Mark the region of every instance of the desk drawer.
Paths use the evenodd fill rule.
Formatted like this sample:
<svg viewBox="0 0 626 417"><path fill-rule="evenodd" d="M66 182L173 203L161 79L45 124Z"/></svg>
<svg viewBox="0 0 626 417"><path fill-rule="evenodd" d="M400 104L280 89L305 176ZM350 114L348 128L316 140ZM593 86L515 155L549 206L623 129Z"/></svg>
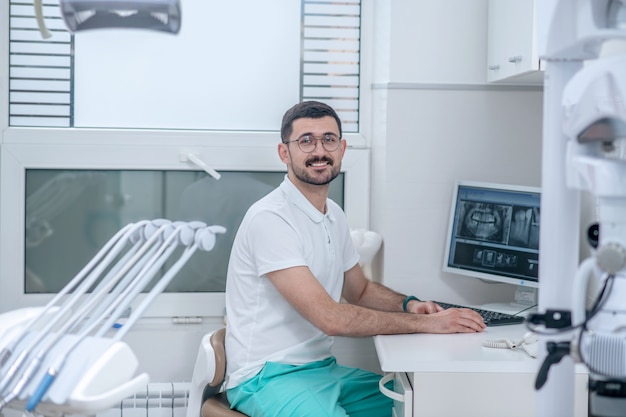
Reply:
<svg viewBox="0 0 626 417"><path fill-rule="evenodd" d="M534 385L536 377L536 373L434 373L424 372L411 375L414 396L415 412L414 417L447 417L454 416L475 417L537 417L536 392ZM587 417L587 374L576 374L574 417Z"/></svg>
<svg viewBox="0 0 626 417"><path fill-rule="evenodd" d="M413 390L406 373L402 372L394 372L386 375L380 380L379 385L380 391L386 396L394 400L393 413L393 417L413 417ZM387 389L384 385L390 380L394 380L393 391Z"/></svg>

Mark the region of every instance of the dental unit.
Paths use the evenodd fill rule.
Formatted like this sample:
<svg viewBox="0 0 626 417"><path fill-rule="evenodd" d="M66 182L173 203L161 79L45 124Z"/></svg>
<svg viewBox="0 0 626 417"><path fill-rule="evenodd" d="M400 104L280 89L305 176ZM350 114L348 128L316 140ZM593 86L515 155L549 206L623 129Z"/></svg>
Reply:
<svg viewBox="0 0 626 417"><path fill-rule="evenodd" d="M212 251L216 241L216 234L223 234L227 230L220 226L208 226L201 222L173 222L162 218L150 221L145 220L129 224L116 233L73 279L44 307L0 314L0 333L3 337L0 343L0 410L6 406L46 415L89 413L109 408L145 385L149 379L147 374L134 375L139 361L123 339L159 294L163 292L179 271L197 250ZM184 248L177 259L159 276L165 264L179 247Z"/></svg>

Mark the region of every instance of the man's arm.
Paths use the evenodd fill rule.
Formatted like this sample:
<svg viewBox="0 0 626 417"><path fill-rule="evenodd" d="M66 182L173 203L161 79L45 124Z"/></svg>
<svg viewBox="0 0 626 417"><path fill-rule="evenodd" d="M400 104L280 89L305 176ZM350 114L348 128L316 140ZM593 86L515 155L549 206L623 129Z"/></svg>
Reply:
<svg viewBox="0 0 626 417"><path fill-rule="evenodd" d="M353 304L382 311L399 312L403 312L403 305L406 295L401 294L383 285L371 281L366 278L360 266L357 264L345 273L343 296L346 301ZM424 302L412 300L407 305L407 311L413 313L424 314L435 313L444 309L432 302Z"/></svg>
<svg viewBox="0 0 626 417"><path fill-rule="evenodd" d="M315 278L307 267L301 266L272 272L268 274L269 279L285 299L301 314L309 321L327 334L335 336L370 336L382 334L429 333L459 333L478 332L484 330L484 324L478 314L469 309L450 309L430 314L409 314L401 312L403 299L400 294L400 304L392 311L382 311L374 308L373 298L375 298L374 292L366 286L363 293L358 297L360 279L344 288L344 296L349 301L359 300L362 305L335 302ZM377 306L393 302L394 297L387 294L389 298ZM411 303L413 309L419 303Z"/></svg>

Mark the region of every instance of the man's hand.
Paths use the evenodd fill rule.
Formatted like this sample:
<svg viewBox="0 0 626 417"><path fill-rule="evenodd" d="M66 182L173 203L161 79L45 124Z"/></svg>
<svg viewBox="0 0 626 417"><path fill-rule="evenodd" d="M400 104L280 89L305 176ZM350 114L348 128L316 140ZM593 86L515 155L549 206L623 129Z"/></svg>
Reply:
<svg viewBox="0 0 626 417"><path fill-rule="evenodd" d="M420 301L412 300L407 305L407 309L409 313L429 315L434 320L429 320L427 324L428 329L427 333L459 333L482 332L486 326L481 316L471 309L459 308L444 309L439 305L431 301Z"/></svg>
<svg viewBox="0 0 626 417"><path fill-rule="evenodd" d="M483 332L486 326L481 316L476 312L470 309L464 308L449 308L435 313L424 316L428 333L464 333Z"/></svg>

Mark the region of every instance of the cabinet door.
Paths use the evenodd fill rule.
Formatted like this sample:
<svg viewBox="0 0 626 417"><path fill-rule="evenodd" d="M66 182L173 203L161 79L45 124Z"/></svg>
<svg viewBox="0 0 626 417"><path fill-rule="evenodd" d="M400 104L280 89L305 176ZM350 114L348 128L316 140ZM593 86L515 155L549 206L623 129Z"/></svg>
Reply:
<svg viewBox="0 0 626 417"><path fill-rule="evenodd" d="M540 70L537 53L535 31L535 13L534 0L489 0L488 9L488 48L487 81L492 82L505 80L514 82L515 78Z"/></svg>

